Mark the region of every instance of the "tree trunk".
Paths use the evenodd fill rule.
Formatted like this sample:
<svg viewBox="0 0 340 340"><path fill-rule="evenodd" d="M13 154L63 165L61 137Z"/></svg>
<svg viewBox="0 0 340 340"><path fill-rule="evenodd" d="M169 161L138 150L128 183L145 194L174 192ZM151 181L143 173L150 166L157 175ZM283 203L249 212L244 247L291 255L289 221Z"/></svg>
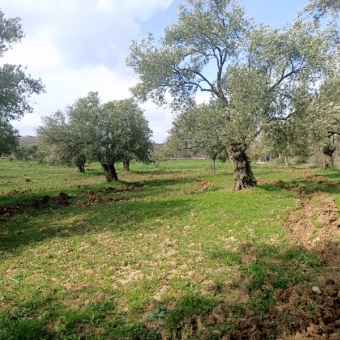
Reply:
<svg viewBox="0 0 340 340"><path fill-rule="evenodd" d="M124 171L130 171L130 167L128 166L130 166L130 162L128 161L124 161L123 163L123 167Z"/></svg>
<svg viewBox="0 0 340 340"><path fill-rule="evenodd" d="M215 173L216 168L215 165L216 157L212 157L211 160L210 169L212 173Z"/></svg>
<svg viewBox="0 0 340 340"><path fill-rule="evenodd" d="M284 159L284 163L286 167L289 167L290 166L289 161L287 156L285 154Z"/></svg>
<svg viewBox="0 0 340 340"><path fill-rule="evenodd" d="M322 151L324 156L323 164L322 168L323 170L328 169L333 169L334 165L334 162L333 155L336 149L336 147L330 143L324 146Z"/></svg>
<svg viewBox="0 0 340 340"><path fill-rule="evenodd" d="M333 169L334 165L333 153L323 153L324 157L322 169L324 170L329 169Z"/></svg>
<svg viewBox="0 0 340 340"><path fill-rule="evenodd" d="M78 171L78 172L85 173L85 166L84 168L85 164L79 164L77 165Z"/></svg>
<svg viewBox="0 0 340 340"><path fill-rule="evenodd" d="M102 165L106 179L107 182L116 181L118 181L118 178L117 173L115 169L114 164L102 164Z"/></svg>
<svg viewBox="0 0 340 340"><path fill-rule="evenodd" d="M252 172L251 165L251 160L241 148L238 150L234 148L228 148L229 159L233 167L234 173L234 184L233 191L237 191L243 189L256 186L257 182Z"/></svg>

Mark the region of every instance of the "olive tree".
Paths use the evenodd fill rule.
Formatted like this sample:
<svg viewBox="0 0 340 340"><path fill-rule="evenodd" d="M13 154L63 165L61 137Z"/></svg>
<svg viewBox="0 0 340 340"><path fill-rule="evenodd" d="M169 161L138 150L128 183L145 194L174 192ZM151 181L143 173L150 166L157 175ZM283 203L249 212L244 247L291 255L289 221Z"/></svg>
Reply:
<svg viewBox="0 0 340 340"><path fill-rule="evenodd" d="M318 89L315 93L313 99L308 107L309 124L308 128L310 139L313 143L315 151L322 151L323 157L321 168L325 169L334 167L334 154L340 143L340 76L338 71L336 72L332 72L320 85Z"/></svg>
<svg viewBox="0 0 340 340"><path fill-rule="evenodd" d="M79 143L79 139L73 134L67 121L68 119L67 112L58 111L53 114L42 118L43 125L37 128L38 142L39 140L37 155L39 162L49 164L58 164L75 165L78 169L79 172L85 172L85 164L87 160L84 150L84 144Z"/></svg>
<svg viewBox="0 0 340 340"><path fill-rule="evenodd" d="M132 159L145 160L151 146L151 131L141 109L133 99L112 101L102 104L97 92L90 92L86 97L80 98L72 105L66 108L65 113L58 111L53 116L43 118L44 125L38 128L39 139L43 143L39 153L51 162L56 162L56 157L52 155L58 155L58 161L66 163L72 160L78 167L80 171L84 171L85 161L98 161L102 165L107 181L117 181L118 177L115 166L116 162L126 162Z"/></svg>
<svg viewBox="0 0 340 340"><path fill-rule="evenodd" d="M29 100L32 95L41 93L44 89L40 79L36 80L31 77L26 75L21 65L15 65L5 64L0 67L0 142L0 154L10 154L17 146L18 131L12 128L9 121L20 119L26 113L32 112L32 107ZM24 35L19 18L6 18L3 12L0 9L0 59L5 52L12 48L12 43L20 43Z"/></svg>
<svg viewBox="0 0 340 340"><path fill-rule="evenodd" d="M132 90L134 95L141 100L151 99L159 105L169 104L174 110L178 110L195 96L197 91L206 92L219 101L226 114L225 138L228 155L234 170L234 190L255 186L257 182L252 172L251 161L246 152L248 148L262 129L269 121L294 114L294 109L291 103L294 92L302 87L311 86L315 81L323 76L324 68L331 60L332 44L335 40L334 31L329 27L322 30L317 22L298 19L291 25L280 30L262 25L257 25L245 15L244 10L238 3L227 0L188 0L180 6L177 20L166 28L164 34L157 42L151 33L140 42L133 41L130 47L130 54L127 60L127 65L133 68L139 76L139 82Z"/></svg>
<svg viewBox="0 0 340 340"><path fill-rule="evenodd" d="M335 15L337 14L340 9L340 0L310 0L308 5L307 5L305 9L307 12L314 13L315 18L319 18L329 13Z"/></svg>
<svg viewBox="0 0 340 340"><path fill-rule="evenodd" d="M172 151L187 150L194 155L201 152L204 152L206 156L210 158L211 162L211 171L215 173L215 163L216 159L224 160L225 161L227 157L225 144L223 142L225 131L225 122L226 114L224 109L215 101L211 101L209 104L191 105L180 112L175 119L173 126L169 132L169 136L166 141L166 145L167 149Z"/></svg>

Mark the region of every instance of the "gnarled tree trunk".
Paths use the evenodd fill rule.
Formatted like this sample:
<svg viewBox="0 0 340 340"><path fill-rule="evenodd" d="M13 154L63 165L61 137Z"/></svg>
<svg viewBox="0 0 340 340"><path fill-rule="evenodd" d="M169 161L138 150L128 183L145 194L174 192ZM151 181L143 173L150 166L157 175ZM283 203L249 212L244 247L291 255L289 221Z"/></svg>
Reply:
<svg viewBox="0 0 340 340"><path fill-rule="evenodd" d="M123 167L124 171L130 171L130 167L128 166L130 166L130 162L128 161L124 161L123 163Z"/></svg>
<svg viewBox="0 0 340 340"><path fill-rule="evenodd" d="M251 167L251 159L246 155L245 151L241 148L233 148L228 148L229 159L233 167L234 173L234 184L233 191L235 191L251 187L254 187L258 184L253 174Z"/></svg>
<svg viewBox="0 0 340 340"><path fill-rule="evenodd" d="M106 179L107 182L116 181L118 181L118 178L117 173L115 169L114 164L102 164L102 165Z"/></svg>
<svg viewBox="0 0 340 340"><path fill-rule="evenodd" d="M335 147L330 145L325 145L327 146L324 146L322 151L324 156L322 168L323 170L328 169L333 169L334 167L334 160L333 155L335 151L336 148Z"/></svg>

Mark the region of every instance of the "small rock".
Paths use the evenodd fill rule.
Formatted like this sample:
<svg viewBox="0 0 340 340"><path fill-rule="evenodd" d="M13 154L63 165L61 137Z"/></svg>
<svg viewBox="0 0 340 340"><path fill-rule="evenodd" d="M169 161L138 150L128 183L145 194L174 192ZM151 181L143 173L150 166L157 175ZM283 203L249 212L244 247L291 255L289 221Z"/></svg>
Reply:
<svg viewBox="0 0 340 340"><path fill-rule="evenodd" d="M321 290L318 288L320 287L314 286L312 288L313 293L318 294L318 295L321 294Z"/></svg>

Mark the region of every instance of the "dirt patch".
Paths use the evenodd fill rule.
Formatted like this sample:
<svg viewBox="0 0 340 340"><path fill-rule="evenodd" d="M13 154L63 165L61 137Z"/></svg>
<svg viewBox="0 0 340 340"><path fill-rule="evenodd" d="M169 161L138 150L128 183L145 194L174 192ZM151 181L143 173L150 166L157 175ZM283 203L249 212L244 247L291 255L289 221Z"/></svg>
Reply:
<svg viewBox="0 0 340 340"><path fill-rule="evenodd" d="M109 187L107 188L103 187L99 189L99 192L106 194L115 193L119 193L133 191L144 186L144 184L143 183L135 182L133 183L131 183L123 185L121 188L117 188Z"/></svg>
<svg viewBox="0 0 340 340"><path fill-rule="evenodd" d="M14 190L9 191L7 194L7 196L12 196L21 195L27 193L31 193L32 191L31 189L19 190L14 189Z"/></svg>
<svg viewBox="0 0 340 340"><path fill-rule="evenodd" d="M27 203L18 203L13 205L7 206L0 206L0 217L5 218L9 218L18 213L24 212L28 213L30 209L37 210L46 208L51 207L63 206L71 204L69 201L72 197L65 193L61 192L56 197L52 197L48 195L45 195L34 199Z"/></svg>
<svg viewBox="0 0 340 340"><path fill-rule="evenodd" d="M285 226L289 231L292 238L297 241L299 245L309 250L314 250L321 254L323 261L328 266L340 266L340 230L339 209L335 203L334 198L324 193L318 193L302 200L300 199L296 200L295 208L290 212Z"/></svg>

